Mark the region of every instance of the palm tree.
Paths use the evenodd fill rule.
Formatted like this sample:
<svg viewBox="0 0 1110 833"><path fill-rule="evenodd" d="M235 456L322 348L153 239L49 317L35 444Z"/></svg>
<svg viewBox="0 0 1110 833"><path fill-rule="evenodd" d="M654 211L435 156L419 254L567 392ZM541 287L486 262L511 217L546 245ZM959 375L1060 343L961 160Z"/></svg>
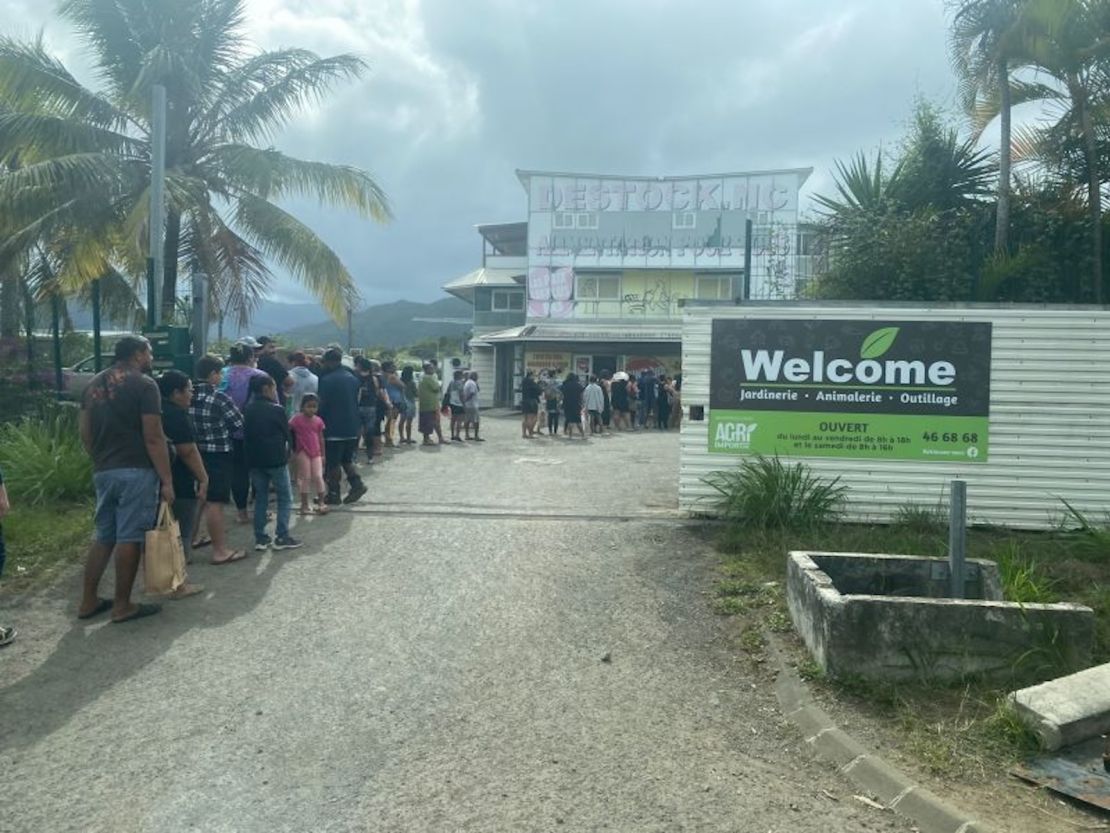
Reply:
<svg viewBox="0 0 1110 833"><path fill-rule="evenodd" d="M303 49L250 52L242 37L244 0L64 0L59 7L91 49L104 90L89 91L39 43L0 38L0 132L0 162L18 157L20 166L0 181L0 256L63 237L57 280L72 288L119 270L135 279L144 273L148 233L152 86L161 85L167 90L166 190L164 312L173 311L180 263L209 275L212 294L245 319L272 278L268 261L274 260L307 286L338 321L358 292L340 258L312 230L278 205L282 199L306 195L382 222L391 216L387 198L368 173L353 167L301 160L257 143L271 137L306 105L321 100L336 82L358 78L367 66L351 54L324 58Z"/></svg>
<svg viewBox="0 0 1110 833"><path fill-rule="evenodd" d="M995 247L998 252L1007 252L1011 198L1012 140L1011 118L1013 103L1011 72L1021 59L1020 39L1017 25L1022 4L1021 0L956 0L950 4L953 10L952 28L950 34L950 51L956 72L961 84L961 95L965 109L973 118L976 139L996 113L1000 119L999 172L996 214Z"/></svg>
<svg viewBox="0 0 1110 833"><path fill-rule="evenodd" d="M1048 76L1050 84L1037 82L1024 85L1029 92L1027 96L1060 107L1059 126L1072 125L1083 150L1092 250L1092 295L1096 303L1102 303L1103 293L1101 182L1096 120L1100 107L1098 96L1106 91L1110 80L1110 0L1027 0L1021 22L1023 43L1030 64L1038 73ZM1020 143L1027 148L1037 147L1036 135L1023 135ZM1052 128L1039 132L1042 136L1052 134Z"/></svg>

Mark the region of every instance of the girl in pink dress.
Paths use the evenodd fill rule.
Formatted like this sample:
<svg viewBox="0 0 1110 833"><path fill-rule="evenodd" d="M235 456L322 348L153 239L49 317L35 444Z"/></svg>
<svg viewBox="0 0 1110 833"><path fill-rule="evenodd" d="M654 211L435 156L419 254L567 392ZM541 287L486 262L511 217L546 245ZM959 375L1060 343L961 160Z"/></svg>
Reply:
<svg viewBox="0 0 1110 833"><path fill-rule="evenodd" d="M309 498L310 490L314 488L319 502L316 512L322 515L328 513L328 507L325 501L326 487L323 475L324 449L324 421L317 414L319 403L317 396L313 394L305 394L301 402L301 411L290 419L290 429L293 436L295 451L293 459L295 472L299 485L301 500L299 514L306 515L311 513Z"/></svg>

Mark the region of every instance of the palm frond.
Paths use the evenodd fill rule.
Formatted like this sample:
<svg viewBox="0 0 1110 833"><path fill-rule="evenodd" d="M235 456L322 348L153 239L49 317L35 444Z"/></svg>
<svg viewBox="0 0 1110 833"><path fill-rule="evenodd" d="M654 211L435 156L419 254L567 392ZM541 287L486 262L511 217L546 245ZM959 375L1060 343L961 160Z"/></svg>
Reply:
<svg viewBox="0 0 1110 833"><path fill-rule="evenodd" d="M351 304L357 299L358 293L352 277L335 252L326 245L313 231L291 215L266 200L243 193L236 200L235 224L260 250L280 263L315 295L328 313L337 321L342 320Z"/></svg>
<svg viewBox="0 0 1110 833"><path fill-rule="evenodd" d="M128 116L105 98L86 89L69 72L62 63L47 53L41 38L32 42L22 42L9 37L0 37L0 98L9 108L25 112L50 114L100 127L121 129L128 121Z"/></svg>
<svg viewBox="0 0 1110 833"><path fill-rule="evenodd" d="M301 63L300 57L279 77L263 83L260 89L246 101L238 104L220 116L213 128L216 135L229 141L254 140L270 137L306 105L319 103L335 84L341 81L358 79L368 67L359 57L344 54L328 58L315 58L308 63Z"/></svg>
<svg viewBox="0 0 1110 833"><path fill-rule="evenodd" d="M143 54L142 41L135 29L135 23L142 25L143 16L134 2L106 2L102 0L61 0L58 6L59 13L73 24L78 33L91 45L100 74L109 83L116 98L122 99L131 87L141 68Z"/></svg>
<svg viewBox="0 0 1110 833"><path fill-rule="evenodd" d="M0 163L18 161L24 165L53 157L92 152L133 156L141 151L142 145L137 140L116 131L66 117L34 113L0 111Z"/></svg>
<svg viewBox="0 0 1110 833"><path fill-rule="evenodd" d="M381 221L389 220L392 215L387 196L369 174L354 167L302 160L288 156L274 149L259 149L243 144L226 144L214 148L208 160L221 172L221 178L235 187L268 200L292 196L314 196L323 204L357 210L362 216Z"/></svg>

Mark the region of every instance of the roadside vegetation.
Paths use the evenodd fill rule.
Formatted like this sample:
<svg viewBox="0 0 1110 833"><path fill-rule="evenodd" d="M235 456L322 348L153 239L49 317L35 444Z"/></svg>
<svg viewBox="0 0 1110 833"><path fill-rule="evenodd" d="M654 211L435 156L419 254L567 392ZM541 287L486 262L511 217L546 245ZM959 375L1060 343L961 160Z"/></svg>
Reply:
<svg viewBox="0 0 1110 833"><path fill-rule="evenodd" d="M928 679L890 683L825 678L795 634L785 601L786 558L792 550L902 554L943 557L947 554L947 517L945 507L911 503L900 508L892 524L841 523L844 494L835 481L822 480L803 464L756 458L727 475L714 475L709 481L719 494L713 512L726 521L715 542L723 557L712 603L715 611L736 620L738 647L750 662L762 667L768 660L768 638L787 648L790 659L820 694L835 698L837 705L876 723L881 733L909 759L935 775L986 778L1035 749L1037 744L1004 703L1007 687L974 680L942 685ZM1066 601L1090 606L1098 616L1093 663L1110 662L1110 528L1061 505L1061 520L1055 530L1039 533L989 528L968 530L968 557L997 562L1006 600L1030 604Z"/></svg>
<svg viewBox="0 0 1110 833"><path fill-rule="evenodd" d="M39 404L35 414L18 421L0 425L0 464L13 508L3 523L8 554L4 580L4 591L26 590L49 583L80 556L91 533L93 488L91 462L81 446L78 434L76 408L47 402Z"/></svg>

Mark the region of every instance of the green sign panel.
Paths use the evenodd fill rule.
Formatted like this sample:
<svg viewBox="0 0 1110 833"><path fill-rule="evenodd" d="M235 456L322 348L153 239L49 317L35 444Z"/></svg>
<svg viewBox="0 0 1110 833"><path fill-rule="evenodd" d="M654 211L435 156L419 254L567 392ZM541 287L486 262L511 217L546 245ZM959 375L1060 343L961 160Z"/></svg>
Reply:
<svg viewBox="0 0 1110 833"><path fill-rule="evenodd" d="M712 342L709 451L716 453L980 463L988 459L991 327L990 323L825 320L741 319L714 321Z"/></svg>

